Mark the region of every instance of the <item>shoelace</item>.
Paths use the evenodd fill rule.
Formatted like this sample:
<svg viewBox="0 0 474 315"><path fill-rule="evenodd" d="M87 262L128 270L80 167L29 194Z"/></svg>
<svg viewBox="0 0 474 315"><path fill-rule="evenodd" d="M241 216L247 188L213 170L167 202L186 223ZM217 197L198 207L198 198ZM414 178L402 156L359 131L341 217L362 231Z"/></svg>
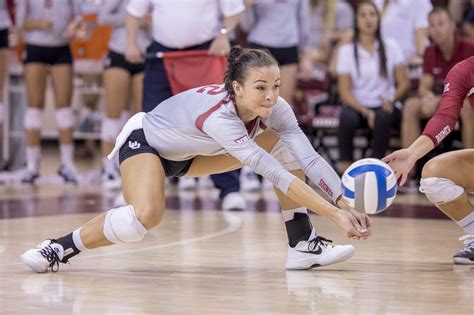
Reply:
<svg viewBox="0 0 474 315"><path fill-rule="evenodd" d="M59 268L59 257L52 247L48 245L41 249L40 251L41 255L47 259L50 264L49 265L50 270L53 272L57 272Z"/></svg>
<svg viewBox="0 0 474 315"><path fill-rule="evenodd" d="M325 242L331 243L334 241L325 238L321 236L316 236L316 237L308 241L308 248L310 251L314 251L317 247L318 244L322 244L321 245L326 247L329 244L325 244Z"/></svg>
<svg viewBox="0 0 474 315"><path fill-rule="evenodd" d="M461 240L466 245L465 250L470 249L468 248L473 248L474 250L474 235L465 235L459 238L460 242Z"/></svg>

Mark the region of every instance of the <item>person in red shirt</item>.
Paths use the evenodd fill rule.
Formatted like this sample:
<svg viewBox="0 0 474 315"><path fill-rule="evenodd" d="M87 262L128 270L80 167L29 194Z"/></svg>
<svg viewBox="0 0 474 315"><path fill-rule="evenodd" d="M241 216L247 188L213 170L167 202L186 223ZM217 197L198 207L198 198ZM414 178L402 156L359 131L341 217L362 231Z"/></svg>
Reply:
<svg viewBox="0 0 474 315"><path fill-rule="evenodd" d="M466 244L465 248L452 257L455 264L474 264L474 205L469 202L469 193L474 193L474 149L463 149L442 154L430 160L423 168L420 189L438 208L459 225L468 234L460 238ZM447 75L439 107L428 123L423 132L408 148L396 151L382 159L391 166L400 180L400 185L404 184L410 171L418 160L443 141L446 136L453 130L458 119L465 100L469 102L472 109L474 109L474 55L455 65Z"/></svg>
<svg viewBox="0 0 474 315"><path fill-rule="evenodd" d="M429 118L433 115L437 108L440 100L443 89L444 80L449 70L458 62L470 56L474 55L474 42L468 40L455 35L455 23L449 11L443 7L437 7L429 13L429 30L433 43L425 50L423 65L423 74L420 81L417 95L406 100L403 109L403 116L401 129L402 147L407 148L421 133L421 120ZM462 136L465 148L472 147L471 130L471 120L469 116L469 110L462 111L461 118L463 125Z"/></svg>

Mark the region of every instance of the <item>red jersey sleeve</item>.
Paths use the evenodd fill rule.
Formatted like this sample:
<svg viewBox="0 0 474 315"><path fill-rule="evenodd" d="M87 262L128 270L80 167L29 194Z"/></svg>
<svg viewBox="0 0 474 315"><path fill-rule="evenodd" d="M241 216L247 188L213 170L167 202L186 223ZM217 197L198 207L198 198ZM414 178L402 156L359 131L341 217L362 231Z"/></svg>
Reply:
<svg viewBox="0 0 474 315"><path fill-rule="evenodd" d="M444 89L438 109L434 115L429 121L423 132L423 135L428 136L436 146L453 130L458 119L465 99L469 94L474 85L474 57L471 57L458 63L449 71L445 81Z"/></svg>

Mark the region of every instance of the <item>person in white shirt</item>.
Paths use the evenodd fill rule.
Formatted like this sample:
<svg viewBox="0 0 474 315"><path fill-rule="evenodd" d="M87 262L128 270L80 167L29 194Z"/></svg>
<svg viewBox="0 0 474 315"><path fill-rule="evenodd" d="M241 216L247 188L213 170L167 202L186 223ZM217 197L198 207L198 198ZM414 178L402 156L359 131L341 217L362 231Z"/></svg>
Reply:
<svg viewBox="0 0 474 315"><path fill-rule="evenodd" d="M105 157L110 153L113 148L115 139L123 125L121 117L123 112L127 107L131 100L133 104L132 111L134 113L141 111L142 99L144 63L138 63L132 64L127 61L124 54L127 46L127 39L125 27L126 11L126 6L129 0L109 0L104 2L99 12L98 19L98 23L102 25L108 25L112 27L112 31L108 46L109 52L105 60L103 77L105 93L105 115L102 123L101 134L101 142L103 158L102 183L104 188L109 189L113 189L120 188L120 175L118 171L118 160L109 160ZM137 33L137 39L140 50L144 52L151 40L148 30L149 23L149 19L146 17L142 19L142 26Z"/></svg>
<svg viewBox="0 0 474 315"><path fill-rule="evenodd" d="M296 88L298 67L307 77L311 71L312 64L308 54L310 33L310 9L309 0L273 0L263 1L247 0L247 8L240 23L241 28L248 33L247 40L249 47L268 49L281 65L282 79L281 95L291 103Z"/></svg>
<svg viewBox="0 0 474 315"><path fill-rule="evenodd" d="M63 178L65 182L77 184L78 179L73 160L73 140L72 133L75 119L71 106L73 83L73 75L72 58L69 43L71 39L79 29L81 20L80 2L78 0L50 1L25 0L16 2L16 21L18 28L22 30L26 47L22 57L24 65L24 72L28 103L24 119L24 126L26 133L26 151L27 167L21 179L23 183L33 184L39 176L41 128L46 89L47 76L50 71L55 100L56 112L56 122L59 130L60 156L61 165L58 172Z"/></svg>
<svg viewBox="0 0 474 315"><path fill-rule="evenodd" d="M7 74L8 66L7 68L9 50L8 52L9 42L8 38L9 36L9 28L11 25L10 17L8 11L6 0L0 0L0 124L1 126L5 118L4 115L4 100L3 95L5 79Z"/></svg>
<svg viewBox="0 0 474 315"><path fill-rule="evenodd" d="M197 176L220 172L246 165L270 180L274 185L282 208L289 241L286 269L305 269L332 264L349 259L355 253L352 245L329 245L327 240L316 234L307 213L309 209L329 218L339 226L348 238L367 239L370 235L370 219L365 215L347 207L341 197L342 193L340 178L327 162L316 152L298 125L296 118L289 104L279 96L280 74L277 62L268 52L256 49L244 49L238 46L232 48L228 60L229 65L224 84L203 86L185 91L165 101L149 113L138 113L129 120L117 138L116 145L110 157L119 154L124 195L128 204L103 213L64 237L44 241L39 247L27 251L20 257L26 265L36 272L57 271L60 262L65 263L82 251L118 243L128 243L142 240L151 228L159 225L165 210L164 182L166 176L171 176L191 174ZM305 174L324 191L332 203L328 202L305 183Z"/></svg>
<svg viewBox="0 0 474 315"><path fill-rule="evenodd" d="M382 38L391 38L397 42L402 51L405 64L410 65L421 65L423 61L423 55L428 43L428 14L433 8L430 0L373 0L382 16L381 28Z"/></svg>
<svg viewBox="0 0 474 315"><path fill-rule="evenodd" d="M369 127L372 131L373 138L372 151L372 157L380 159L384 156L389 145L390 129L400 115L400 111L396 106L409 89L409 85L402 53L396 42L388 39L382 40L380 32L380 14L372 1L360 1L356 9L353 41L342 46L340 50L336 69L338 77L338 89L341 99L344 104L341 114L337 134L340 157L339 169L345 171L353 160L353 139L356 128Z"/></svg>
<svg viewBox="0 0 474 315"><path fill-rule="evenodd" d="M210 55L227 55L230 49L229 33L237 26L241 14L245 8L242 0L149 0L135 0L128 3L126 24L127 34L127 48L125 52L126 59L132 63L143 62L143 56L137 44L136 35L140 25L140 18L148 13L151 5L152 26L151 28L153 41L146 51L147 55L152 55L158 52L200 50L208 50ZM170 85L162 59L155 58L145 60L145 66L143 88L143 111L148 112L154 109L158 104L172 96ZM245 208L245 201L240 192L239 174L236 170L227 173L212 175L211 178L215 185L220 191L220 197L224 209L240 210ZM180 177L179 187L186 189L195 186L195 178Z"/></svg>

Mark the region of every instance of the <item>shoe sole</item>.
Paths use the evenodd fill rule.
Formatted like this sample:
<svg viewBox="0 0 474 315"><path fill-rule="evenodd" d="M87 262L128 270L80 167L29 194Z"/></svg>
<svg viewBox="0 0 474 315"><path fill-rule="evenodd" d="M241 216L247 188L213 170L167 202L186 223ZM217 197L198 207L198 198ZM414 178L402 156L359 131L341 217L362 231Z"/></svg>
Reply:
<svg viewBox="0 0 474 315"><path fill-rule="evenodd" d="M465 258L455 257L454 256L453 261L455 264L464 265L474 265L474 260L469 259Z"/></svg>
<svg viewBox="0 0 474 315"><path fill-rule="evenodd" d="M27 252L21 255L20 256L20 260L25 264L33 271L37 273L45 273L47 270L48 269L44 270L44 269L40 264L36 263L34 259L32 259L28 256L30 256Z"/></svg>
<svg viewBox="0 0 474 315"><path fill-rule="evenodd" d="M325 264L312 264L308 266L307 264L304 264L304 262L313 260L311 258L300 260L298 260L297 263L289 265L287 263L286 268L288 270L307 270L323 266L326 266L345 261L349 259L354 255L355 251L355 250L351 249L353 250L348 251L338 258L338 259Z"/></svg>

